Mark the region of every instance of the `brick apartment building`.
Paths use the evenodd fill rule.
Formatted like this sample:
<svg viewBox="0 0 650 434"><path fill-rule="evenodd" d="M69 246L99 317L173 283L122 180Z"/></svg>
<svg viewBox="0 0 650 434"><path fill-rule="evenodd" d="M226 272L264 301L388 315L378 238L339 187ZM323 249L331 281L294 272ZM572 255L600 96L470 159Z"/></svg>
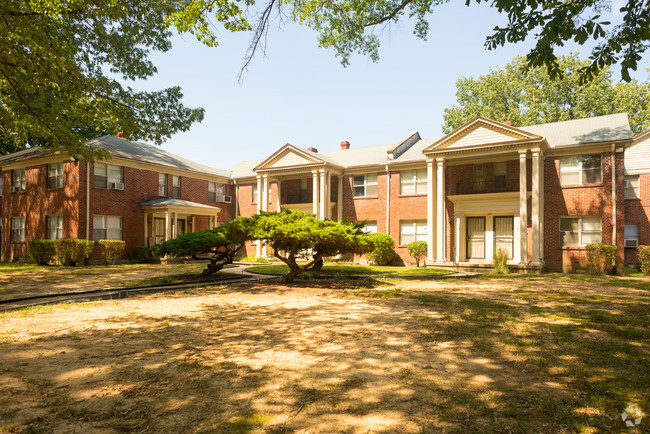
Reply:
<svg viewBox="0 0 650 434"><path fill-rule="evenodd" d="M625 263L636 264L636 244L650 244L650 130L633 138L625 113L586 119L515 128L510 125L478 117L440 139L422 139L416 131L395 144L355 148L345 141L337 151L322 152L286 144L266 159L243 162L226 171L201 166L152 146L107 136L88 143L108 150L113 157L105 163L82 163L62 154L50 155L33 148L0 158L3 176L2 203L2 261L26 257L25 241L38 238L74 237L91 239L114 238L126 240L130 256L138 245L149 245L187 231L198 230L222 223L237 215L250 216L262 210L299 209L326 218L368 222L365 230L389 233L396 241L397 262L412 262L405 247L412 240L425 240L430 245L427 263L439 266L489 267L494 249L507 250L512 267L528 270L574 270L586 266L585 245L596 242L616 244ZM247 254L268 255L265 246L258 242L246 245Z"/></svg>

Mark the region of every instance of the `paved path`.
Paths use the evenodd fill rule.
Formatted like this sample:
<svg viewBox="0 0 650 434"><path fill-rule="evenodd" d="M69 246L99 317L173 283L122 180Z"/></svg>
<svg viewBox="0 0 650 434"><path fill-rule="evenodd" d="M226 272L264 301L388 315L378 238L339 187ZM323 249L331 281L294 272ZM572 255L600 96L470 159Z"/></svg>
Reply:
<svg viewBox="0 0 650 434"><path fill-rule="evenodd" d="M234 267L230 267L219 273L220 278L215 280L192 283L164 284L153 286L97 290L71 293L63 293L39 296L35 296L17 299L0 301L0 311L3 311L40 305L57 304L63 303L115 299L123 298L131 295L152 293L216 285L227 282L230 283L236 282L260 280L278 278L274 275L263 275L255 273L250 273L245 270L253 265L238 265Z"/></svg>

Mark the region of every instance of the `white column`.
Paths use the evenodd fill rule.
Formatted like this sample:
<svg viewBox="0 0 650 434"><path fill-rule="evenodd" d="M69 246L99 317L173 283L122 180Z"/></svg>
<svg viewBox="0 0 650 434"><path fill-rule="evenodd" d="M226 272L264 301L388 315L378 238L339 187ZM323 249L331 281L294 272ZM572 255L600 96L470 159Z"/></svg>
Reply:
<svg viewBox="0 0 650 434"><path fill-rule="evenodd" d="M319 191L318 178L318 174L317 170L313 170L312 172L313 178L313 187L312 191L313 197L313 209L312 213L318 217L318 199Z"/></svg>
<svg viewBox="0 0 650 434"><path fill-rule="evenodd" d="M331 185L332 177L331 172L328 172L327 175L326 196L326 201L325 199L326 207L326 216L327 220L332 218L331 199Z"/></svg>
<svg viewBox="0 0 650 434"><path fill-rule="evenodd" d="M268 176L263 174L262 179L262 201L261 210L264 211L268 211L268 201L269 203L268 190L269 185L268 180Z"/></svg>
<svg viewBox="0 0 650 434"><path fill-rule="evenodd" d="M445 234L446 230L445 220L445 173L444 158L439 158L437 161L437 186L436 203L437 207L436 224L437 228L436 233L437 238L436 249L436 262L440 263L445 261L445 256L446 238Z"/></svg>
<svg viewBox="0 0 650 434"><path fill-rule="evenodd" d="M144 229L144 236L143 240L144 244L143 245L148 247L148 223L147 219L148 217L148 213L145 212L144 215L143 227Z"/></svg>
<svg viewBox="0 0 650 434"><path fill-rule="evenodd" d="M177 234L177 214L175 211L173 214L173 227L172 225L173 230L172 234L172 238L176 238Z"/></svg>
<svg viewBox="0 0 650 434"><path fill-rule="evenodd" d="M276 190L277 202L277 212L280 212L281 210L281 197L282 199L281 190L281 181L279 178L276 182L276 186L277 186Z"/></svg>
<svg viewBox="0 0 650 434"><path fill-rule="evenodd" d="M261 207L262 205L262 180L261 176L257 176L257 195L256 199L257 205L257 214L259 214L262 209Z"/></svg>
<svg viewBox="0 0 650 434"><path fill-rule="evenodd" d="M165 241L168 241L170 238L170 217L169 212L166 212L165 215Z"/></svg>
<svg viewBox="0 0 650 434"><path fill-rule="evenodd" d="M436 167L434 164L433 160L427 161L427 177L428 175L427 189L427 263L432 263L435 259L435 236L437 228L435 222L435 205L436 191L435 187L436 183Z"/></svg>
<svg viewBox="0 0 650 434"><path fill-rule="evenodd" d="M343 176L339 174L338 179L337 204L337 220L342 222L343 218Z"/></svg>
<svg viewBox="0 0 650 434"><path fill-rule="evenodd" d="M461 252L461 233L462 235L461 229L462 215L454 215L455 221L454 227L455 233L455 261L456 263L460 262Z"/></svg>
<svg viewBox="0 0 650 434"><path fill-rule="evenodd" d="M528 261L527 227L527 178L526 159L527 149L519 152L520 164L520 242L521 264L526 264Z"/></svg>
<svg viewBox="0 0 650 434"><path fill-rule="evenodd" d="M532 150L532 207L531 211L532 229L532 262L535 266L540 264L540 242L541 244L540 230L540 154L539 150Z"/></svg>
<svg viewBox="0 0 650 434"><path fill-rule="evenodd" d="M196 225L195 220L195 216L191 216L191 222L192 228L191 232L195 232L196 231L195 226Z"/></svg>
<svg viewBox="0 0 650 434"><path fill-rule="evenodd" d="M257 241L254 241L256 248L256 256L257 258L261 257L261 241L259 240L255 240Z"/></svg>
<svg viewBox="0 0 650 434"><path fill-rule="evenodd" d="M326 219L326 206L327 202L326 193L326 173L323 168L320 172L320 210L318 218L322 220Z"/></svg>

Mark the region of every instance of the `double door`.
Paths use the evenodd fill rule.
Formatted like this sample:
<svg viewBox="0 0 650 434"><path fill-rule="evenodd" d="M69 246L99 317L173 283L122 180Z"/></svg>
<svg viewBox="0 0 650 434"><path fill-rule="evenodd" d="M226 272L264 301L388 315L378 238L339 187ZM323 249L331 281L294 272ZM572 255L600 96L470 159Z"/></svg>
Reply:
<svg viewBox="0 0 650 434"><path fill-rule="evenodd" d="M466 217L466 247L467 259L486 259L486 217ZM494 251L503 250L507 251L509 259L513 257L514 243L514 236L513 232L514 226L514 218L511 216L495 216L493 220L494 243L493 247Z"/></svg>

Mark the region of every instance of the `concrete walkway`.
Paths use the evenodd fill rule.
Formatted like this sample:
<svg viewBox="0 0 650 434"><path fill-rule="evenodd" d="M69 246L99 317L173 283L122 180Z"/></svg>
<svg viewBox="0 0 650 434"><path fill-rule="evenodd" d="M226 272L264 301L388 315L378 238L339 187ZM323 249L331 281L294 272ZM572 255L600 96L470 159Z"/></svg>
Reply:
<svg viewBox="0 0 650 434"><path fill-rule="evenodd" d="M62 293L13 299L0 301L0 312L9 310L42 305L91 301L123 298L131 295L144 294L185 289L230 283L270 279L278 278L274 275L264 275L247 272L247 269L254 265L235 265L237 266L227 268L226 271L218 273L220 278L208 281L189 283L164 284L142 287L136 287L95 290L79 292Z"/></svg>

